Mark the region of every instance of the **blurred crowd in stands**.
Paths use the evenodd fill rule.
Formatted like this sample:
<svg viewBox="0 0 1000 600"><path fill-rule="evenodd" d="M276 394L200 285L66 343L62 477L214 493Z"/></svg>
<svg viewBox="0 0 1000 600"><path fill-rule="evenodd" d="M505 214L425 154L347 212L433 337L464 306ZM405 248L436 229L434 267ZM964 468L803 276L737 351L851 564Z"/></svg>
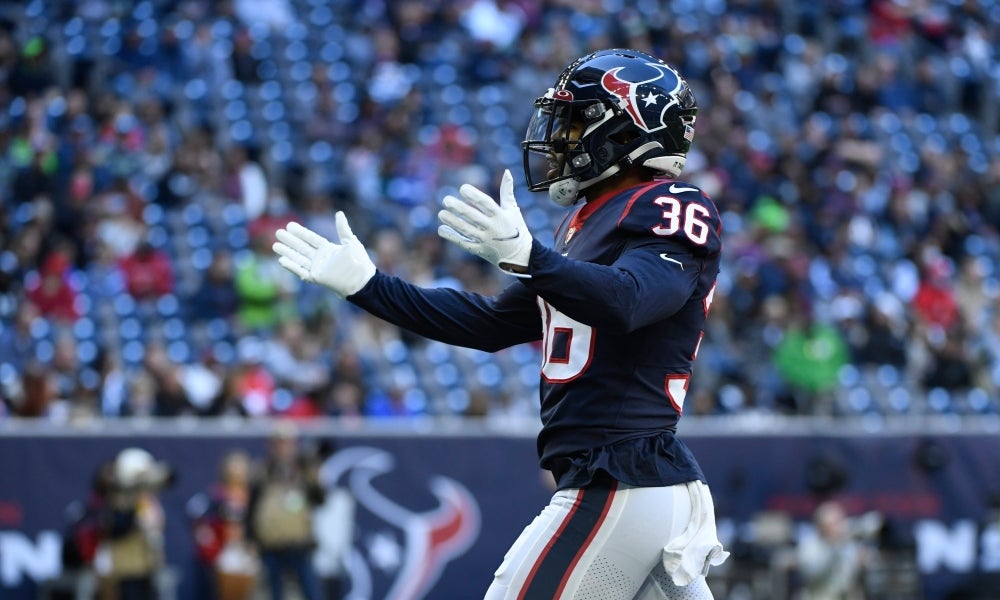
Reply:
<svg viewBox="0 0 1000 600"><path fill-rule="evenodd" d="M827 2L725 0L414 0L355 2L344 0L36 0L2 2L0 19L0 413L63 420L144 415L343 416L473 415L499 419L536 415L539 348L528 345L490 355L426 341L371 318L316 286L301 286L278 266L270 249L274 229L294 218L334 238L333 211L344 210L384 271L418 282L494 294L508 281L494 269L442 243L435 233L439 200L465 181L493 189L505 167L516 173L518 200L535 235L546 242L565 210L523 185L520 145L533 101L571 60L593 49L629 46L654 53L680 69L695 90L701 110L684 178L709 192L724 215L724 258L718 289L686 405L688 414L769 413L884 416L899 414L1000 414L1000 3L990 0L839 0Z"/></svg>

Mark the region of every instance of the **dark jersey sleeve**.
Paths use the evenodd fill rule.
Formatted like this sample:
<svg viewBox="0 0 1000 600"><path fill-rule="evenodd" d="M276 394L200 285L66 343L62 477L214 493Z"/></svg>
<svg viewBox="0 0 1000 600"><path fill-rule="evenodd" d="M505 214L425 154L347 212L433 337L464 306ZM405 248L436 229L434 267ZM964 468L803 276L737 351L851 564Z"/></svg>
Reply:
<svg viewBox="0 0 1000 600"><path fill-rule="evenodd" d="M699 271L693 261L687 265L670 262L660 258L661 254L685 259L685 249L667 241L655 240L649 242L631 244L612 265L602 265L571 259L535 243L531 259L531 278L523 280L525 284L563 313L577 321L595 327L610 327L620 331L628 332L671 316L687 302L698 280Z"/></svg>
<svg viewBox="0 0 1000 600"><path fill-rule="evenodd" d="M449 344L493 352L517 344L541 339L542 333L541 319L534 293L517 283L507 287L496 298L447 288L423 288L400 279L377 272L361 291L347 298L350 302L387 321L422 336Z"/></svg>

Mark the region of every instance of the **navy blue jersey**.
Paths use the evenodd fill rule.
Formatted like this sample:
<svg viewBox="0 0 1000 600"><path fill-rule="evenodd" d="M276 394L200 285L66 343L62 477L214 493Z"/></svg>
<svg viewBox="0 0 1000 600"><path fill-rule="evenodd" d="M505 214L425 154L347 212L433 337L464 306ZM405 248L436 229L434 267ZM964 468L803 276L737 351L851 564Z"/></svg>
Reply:
<svg viewBox="0 0 1000 600"><path fill-rule="evenodd" d="M349 300L380 317L416 333L447 343L492 351L541 338L543 349L540 392L542 428L537 440L541 466L552 471L560 488L586 486L598 470L608 471L615 479L636 486L670 485L705 478L692 455L674 436L719 271L721 220L713 202L696 187L682 182L658 180L593 200L576 209L557 229L553 248L533 242L528 278L519 279L494 298L450 289L424 289L380 273Z"/></svg>

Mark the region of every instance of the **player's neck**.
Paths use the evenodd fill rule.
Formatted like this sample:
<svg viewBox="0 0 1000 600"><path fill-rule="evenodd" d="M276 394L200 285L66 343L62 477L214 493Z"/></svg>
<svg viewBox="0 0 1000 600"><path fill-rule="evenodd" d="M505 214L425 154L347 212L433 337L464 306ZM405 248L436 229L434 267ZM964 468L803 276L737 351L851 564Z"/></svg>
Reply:
<svg viewBox="0 0 1000 600"><path fill-rule="evenodd" d="M589 202L596 199L601 198L611 193L620 191L646 183L650 181L647 170L643 169L631 169L621 174L602 181L598 182L587 188L584 194L585 201Z"/></svg>

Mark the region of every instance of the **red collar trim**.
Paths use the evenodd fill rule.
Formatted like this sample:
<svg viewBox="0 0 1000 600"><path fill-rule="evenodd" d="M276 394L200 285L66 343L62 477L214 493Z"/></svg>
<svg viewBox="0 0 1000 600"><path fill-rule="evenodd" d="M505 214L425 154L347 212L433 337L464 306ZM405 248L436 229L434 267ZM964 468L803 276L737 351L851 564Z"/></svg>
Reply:
<svg viewBox="0 0 1000 600"><path fill-rule="evenodd" d="M613 197L623 194L629 194L630 198L623 212L622 219L626 215L637 197L647 189L660 183L658 180L641 183L623 190L612 190L598 197L593 200L589 201L574 214L569 226L570 230L578 231L589 217L591 215L598 210Z"/></svg>
<svg viewBox="0 0 1000 600"><path fill-rule="evenodd" d="M574 214L569 226L570 229L579 230L583 225L587 218L609 201L613 197L621 193L621 190L611 190L592 200L589 200Z"/></svg>

